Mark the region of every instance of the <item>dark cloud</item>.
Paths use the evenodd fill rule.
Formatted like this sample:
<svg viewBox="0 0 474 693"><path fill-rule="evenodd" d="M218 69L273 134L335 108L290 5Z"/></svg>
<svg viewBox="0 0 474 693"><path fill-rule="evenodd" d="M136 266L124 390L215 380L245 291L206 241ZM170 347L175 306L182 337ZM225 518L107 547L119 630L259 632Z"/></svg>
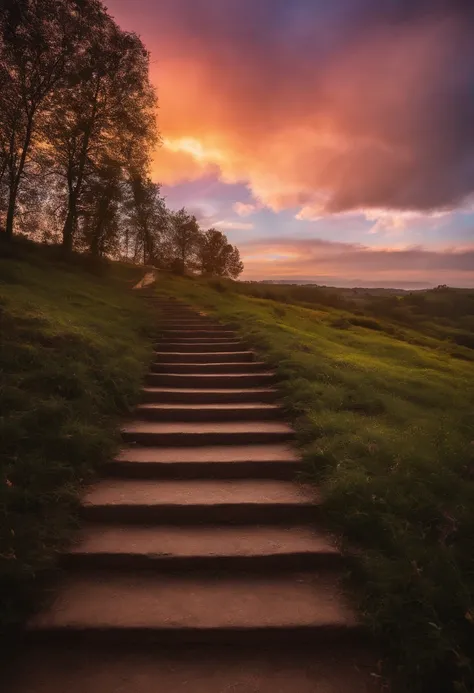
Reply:
<svg viewBox="0 0 474 693"><path fill-rule="evenodd" d="M215 148L199 159L218 166L225 180L248 180L253 193L275 209L302 204L329 212L363 208L430 210L460 206L474 191L474 2L459 0L284 0L162 0L157 9L155 52L162 67L158 78L162 94L162 128L166 138L193 137ZM152 13L157 3L143 0ZM185 160L178 175L184 175ZM172 170L173 160L165 165Z"/></svg>

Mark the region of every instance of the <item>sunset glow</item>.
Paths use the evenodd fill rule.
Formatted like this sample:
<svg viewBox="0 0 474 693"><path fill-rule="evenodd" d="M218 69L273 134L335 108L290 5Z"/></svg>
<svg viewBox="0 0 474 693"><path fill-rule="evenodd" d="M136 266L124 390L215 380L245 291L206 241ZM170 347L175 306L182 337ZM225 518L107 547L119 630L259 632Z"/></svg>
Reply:
<svg viewBox="0 0 474 693"><path fill-rule="evenodd" d="M246 268L243 278L289 277L319 280L322 258L289 253L286 241L339 244L339 255L323 273L329 283L376 281L400 284L416 281L428 285L447 281L462 286L474 285L474 215L471 208L474 183L471 82L474 62L470 28L460 4L435 1L428 12L426 3L393 3L382 13L376 0L339 0L331 4L298 0L293 3L243 0L179 0L161 4L149 0L109 0L108 8L124 28L140 33L151 52L152 74L160 100L159 125L164 140L154 159L153 174L173 207L188 206L206 227L220 223L241 249ZM410 269L398 262L400 249L410 252L415 247L417 267ZM354 243L364 248L349 266L340 259ZM373 259L369 273L359 264L362 256ZM274 250L284 260L271 260ZM431 258L441 258L435 267Z"/></svg>

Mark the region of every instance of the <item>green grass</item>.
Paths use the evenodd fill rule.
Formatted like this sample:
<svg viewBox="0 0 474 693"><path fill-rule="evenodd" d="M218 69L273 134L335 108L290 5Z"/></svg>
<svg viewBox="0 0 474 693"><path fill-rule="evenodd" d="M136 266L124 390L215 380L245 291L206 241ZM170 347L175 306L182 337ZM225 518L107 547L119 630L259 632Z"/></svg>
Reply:
<svg viewBox="0 0 474 693"><path fill-rule="evenodd" d="M388 319L368 306L365 313L314 303L311 308L254 297L248 285L219 281L208 282L162 276L159 289L204 308L233 325L277 371L288 414L294 419L310 479L321 485L327 522L342 536L353 566L352 577L363 614L376 636L384 642L404 691L411 689L443 693L474 690L474 620L474 350L436 335L441 320L429 311L413 322L405 313ZM469 298L464 311L448 321L450 336L459 320L465 332L469 327Z"/></svg>
<svg viewBox="0 0 474 693"><path fill-rule="evenodd" d="M20 245L0 247L4 257L0 261L0 627L7 630L20 625L38 602L41 586L55 566L57 553L68 539L75 524L78 492L83 484L93 478L94 472L114 451L118 441L118 419L134 405L151 351L151 319L144 305L129 289L142 275L141 269L118 264L87 266L87 262L78 258L71 264L62 263L53 250Z"/></svg>

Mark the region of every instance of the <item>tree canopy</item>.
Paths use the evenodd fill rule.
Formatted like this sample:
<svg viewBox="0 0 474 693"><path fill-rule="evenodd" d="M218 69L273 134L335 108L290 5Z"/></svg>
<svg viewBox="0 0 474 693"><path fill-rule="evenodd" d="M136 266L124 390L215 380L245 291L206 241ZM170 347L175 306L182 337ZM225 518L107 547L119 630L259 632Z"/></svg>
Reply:
<svg viewBox="0 0 474 693"><path fill-rule="evenodd" d="M149 77L149 55L140 38L134 33L123 31L113 20L100 0L3 0L0 13L0 233L7 240L20 233L42 242L60 243L66 254L75 251L151 264L181 273L194 272L236 278L243 270L239 252L219 230L202 231L196 218L185 209L172 211L167 208L159 186L150 176L151 161L160 139L157 127L157 97Z"/></svg>

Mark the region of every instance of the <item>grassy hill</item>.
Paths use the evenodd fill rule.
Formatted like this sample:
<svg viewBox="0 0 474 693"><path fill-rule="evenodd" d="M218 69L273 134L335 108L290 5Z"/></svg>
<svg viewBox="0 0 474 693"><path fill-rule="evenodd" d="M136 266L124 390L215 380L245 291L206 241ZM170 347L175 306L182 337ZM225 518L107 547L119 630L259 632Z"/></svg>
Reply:
<svg viewBox="0 0 474 693"><path fill-rule="evenodd" d="M289 418L295 423L309 479L321 485L327 521L341 537L352 564L352 582L369 625L385 643L404 678L403 687L442 693L474 689L474 561L472 550L474 535L474 292L447 290L394 294L351 295L315 287L273 286L180 278L162 274L157 290L181 297L232 324L277 371ZM134 406L144 370L151 357L152 316L129 289L142 275L141 269L115 263L92 265L78 256L73 263L63 263L53 249L16 245L0 248L0 611L1 626L19 624L37 601L37 592L74 527L78 492L118 445L118 419Z"/></svg>
<svg viewBox="0 0 474 693"><path fill-rule="evenodd" d="M118 264L89 266L79 255L72 264L59 261L55 248L39 248L32 245L0 246L0 626L4 628L20 623L33 606L44 575L53 568L56 553L67 539L75 521L75 509L78 489L93 476L94 471L117 445L117 419L133 406L151 353L150 330L153 324L143 304L129 289L144 274L141 269Z"/></svg>
<svg viewBox="0 0 474 693"><path fill-rule="evenodd" d="M472 414L474 403L474 292L442 290L398 297L367 298L363 306L342 299L337 293L308 287L267 286L228 282L181 279L162 276L159 289L203 307L234 326L277 370L289 415L295 423L310 478L322 486L326 518L341 536L353 560L353 574L363 612L377 637L383 638L405 679L403 691L411 686L432 692L472 691L474 646L474 427Z"/></svg>

